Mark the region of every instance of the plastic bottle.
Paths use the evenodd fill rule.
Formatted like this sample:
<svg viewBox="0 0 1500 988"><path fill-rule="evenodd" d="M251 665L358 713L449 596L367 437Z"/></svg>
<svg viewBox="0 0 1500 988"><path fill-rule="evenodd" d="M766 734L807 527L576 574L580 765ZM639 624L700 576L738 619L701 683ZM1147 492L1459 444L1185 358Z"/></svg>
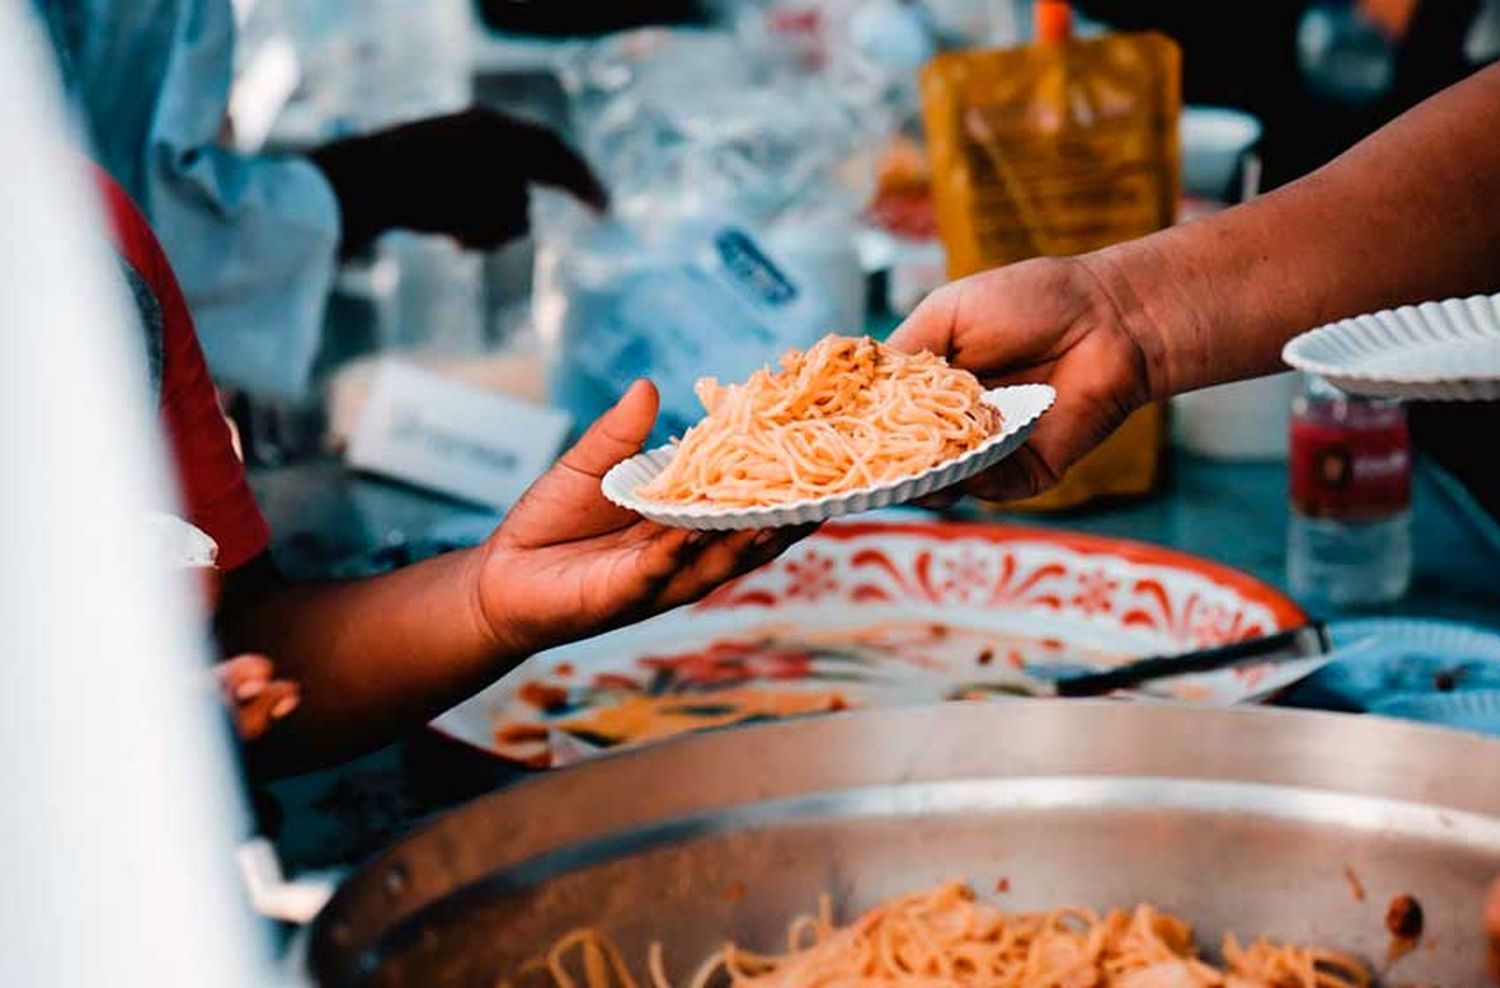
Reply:
<svg viewBox="0 0 1500 988"><path fill-rule="evenodd" d="M1356 607L1389 603L1401 597L1409 586L1412 561L1411 529L1411 456L1405 411L1398 402L1346 395L1320 379L1309 377L1294 402L1290 430L1290 480L1291 512L1288 547L1288 580L1294 596L1313 606Z"/></svg>

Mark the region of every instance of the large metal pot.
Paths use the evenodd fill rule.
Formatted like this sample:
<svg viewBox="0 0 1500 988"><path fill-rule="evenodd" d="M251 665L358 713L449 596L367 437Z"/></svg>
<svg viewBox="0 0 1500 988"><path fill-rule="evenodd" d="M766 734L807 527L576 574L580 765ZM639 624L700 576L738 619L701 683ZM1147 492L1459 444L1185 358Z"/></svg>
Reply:
<svg viewBox="0 0 1500 988"><path fill-rule="evenodd" d="M1151 705L1043 701L963 704L847 714L698 736L557 771L465 806L390 850L348 881L317 922L310 951L314 977L323 985L492 985L551 939L577 925L596 924L615 934L631 958L643 959L652 938L664 941L670 970L683 976L726 937L763 949L780 946L788 920L828 889L846 917L888 896L951 877L966 877L985 892L1008 881L1001 903L1020 910L1074 902L1099 907L1148 900L1194 921L1205 945L1227 932L1326 943L1383 963L1390 943L1383 921L1391 897L1413 893L1425 909L1425 942L1393 968L1387 983L1482 984L1481 899L1500 868L1500 744L1477 737L1368 717Z"/></svg>

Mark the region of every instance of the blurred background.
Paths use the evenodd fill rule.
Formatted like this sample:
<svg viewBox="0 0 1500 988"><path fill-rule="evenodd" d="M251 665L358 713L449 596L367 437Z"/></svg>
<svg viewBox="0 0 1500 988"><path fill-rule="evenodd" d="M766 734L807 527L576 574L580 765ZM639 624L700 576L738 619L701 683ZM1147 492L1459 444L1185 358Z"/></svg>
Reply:
<svg viewBox="0 0 1500 988"><path fill-rule="evenodd" d="M649 373L664 390L660 439L697 418L690 384L706 368L731 378L829 329L884 333L945 277L922 133L917 69L940 50L1021 45L1033 36L1031 3L1008 0L678 0L609 5L480 0L236 0L238 37L231 105L233 143L242 151L297 152L340 138L481 104L546 124L581 149L611 193L612 210L601 220L557 193L533 196L531 234L496 251L468 252L446 237L394 232L342 263L329 294L315 359L295 388L238 388L232 404L274 528L303 548L302 565L327 570L374 551L406 558L421 539L461 539L466 524L375 486L356 490L362 525L318 525L304 494L342 480L333 463L358 424L374 360L394 354L468 385L556 406L581 423L596 416L634 376ZM1232 13L1202 5L1086 0L1075 5L1079 36L1113 29L1162 31L1182 45L1182 218L1190 218L1306 174L1409 106L1500 54L1500 4L1478 0L1272 1ZM1176 441L1199 452L1275 459L1284 449L1292 383L1284 379L1252 391L1185 400L1177 410ZM731 286L705 273L697 252L726 225L743 231L805 290L796 304L773 312L736 305ZM235 366L214 366L219 381L237 381Z"/></svg>

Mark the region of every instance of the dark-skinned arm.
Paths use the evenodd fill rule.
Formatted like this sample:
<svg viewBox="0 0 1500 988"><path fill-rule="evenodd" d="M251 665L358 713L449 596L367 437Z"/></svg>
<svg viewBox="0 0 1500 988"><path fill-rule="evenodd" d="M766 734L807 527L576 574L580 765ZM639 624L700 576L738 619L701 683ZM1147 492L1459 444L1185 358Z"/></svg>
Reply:
<svg viewBox="0 0 1500 988"><path fill-rule="evenodd" d="M1110 434L1128 414L1149 400L1278 370L1281 350L1291 336L1326 322L1371 310L1429 299L1493 291L1500 283L1500 69L1494 66L1431 98L1318 171L1263 197L1206 218L1081 257L1034 259L968 277L934 292L891 337L892 345L908 350L931 350L997 384L1042 381L1058 389L1057 404L1037 425L1027 445L967 486L975 493L998 500L1029 496L1055 482L1070 465Z"/></svg>
<svg viewBox="0 0 1500 988"><path fill-rule="evenodd" d="M278 677L296 683L301 695L296 709L249 747L256 769L275 772L302 770L380 746L482 688L536 651L622 625L697 599L726 580L765 563L805 534L806 530L701 533L658 526L610 503L600 491L600 479L613 464L639 451L651 428L657 409L656 391L640 381L546 474L535 483L485 543L370 579L320 584L286 583L264 557L230 576L221 599L217 628L227 653L253 652L272 657Z"/></svg>

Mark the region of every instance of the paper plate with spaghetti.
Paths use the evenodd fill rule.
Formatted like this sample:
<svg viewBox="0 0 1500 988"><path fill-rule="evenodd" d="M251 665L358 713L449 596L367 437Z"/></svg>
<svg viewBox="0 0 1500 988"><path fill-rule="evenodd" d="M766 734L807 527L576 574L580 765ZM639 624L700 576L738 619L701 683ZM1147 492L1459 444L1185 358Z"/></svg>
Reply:
<svg viewBox="0 0 1500 988"><path fill-rule="evenodd" d="M603 492L611 501L659 523L678 527L719 530L780 527L813 523L909 501L959 483L986 470L1019 448L1056 396L1051 386L1030 384L987 390L975 376L930 353L906 354L869 339L829 335L805 351L792 350L782 357L780 371L763 367L742 384L723 385L711 377L698 381L697 392L707 414L680 439L619 463L603 478Z"/></svg>

